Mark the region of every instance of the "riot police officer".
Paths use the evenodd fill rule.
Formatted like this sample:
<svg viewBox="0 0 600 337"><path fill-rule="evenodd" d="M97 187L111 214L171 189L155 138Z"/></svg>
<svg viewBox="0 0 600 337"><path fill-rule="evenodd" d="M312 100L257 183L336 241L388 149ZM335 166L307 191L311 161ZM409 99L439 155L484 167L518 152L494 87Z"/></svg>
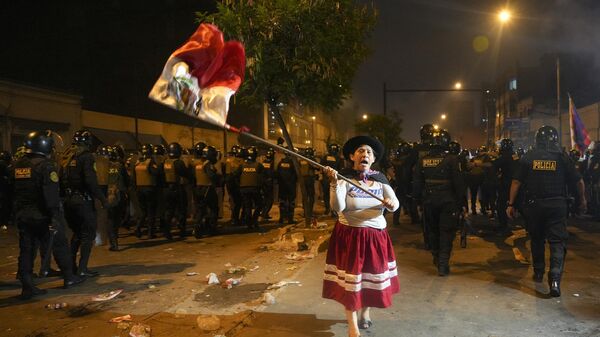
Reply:
<svg viewBox="0 0 600 337"><path fill-rule="evenodd" d="M514 218L514 204L519 189L525 188L525 200L524 213L527 219L529 234L531 238L531 247L534 273L533 278L535 282L542 282L545 271L545 240L550 244L550 268L548 274L548 281L550 289L550 297L560 297L560 284L565 262L567 240L569 236L566 227L567 204L566 199L566 188L568 183L576 183L578 193L582 201L581 210L585 210L585 200L583 180L566 154L562 152L559 143L559 135L555 128L550 126L543 126L536 132L535 141L535 148L524 155L520 160L511 184L510 197L507 209L507 217Z"/></svg>
<svg viewBox="0 0 600 337"><path fill-rule="evenodd" d="M240 191L242 198L243 207L242 212L242 224L244 224L250 229L259 229L258 223L258 219L263 208L262 196L260 192L260 188L262 185L262 180L264 173L264 166L256 161L258 151L255 146L251 146L244 151L246 156L244 161L235 172L234 175L238 176Z"/></svg>
<svg viewBox="0 0 600 337"><path fill-rule="evenodd" d="M264 220L269 220L270 218L269 213L271 209L273 204L274 192L275 172L275 168L274 161L275 152L273 148L268 148L264 158L262 164L264 168L263 175L263 182L261 190L263 197L263 202L264 206L261 215Z"/></svg>
<svg viewBox="0 0 600 337"><path fill-rule="evenodd" d="M163 192L165 201L165 208L163 222L163 230L166 237L171 240L171 230L173 221L179 229L180 237L184 238L186 234L185 231L187 212L187 195L184 187L189 181L189 172L184 161L181 158L183 149L179 143L173 142L168 145L168 157L161 166L163 171L165 187Z"/></svg>
<svg viewBox="0 0 600 337"><path fill-rule="evenodd" d="M576 215L579 211L581 201L579 200L579 196L577 193L577 189L575 184L569 184L568 189L568 194L570 202L569 213L571 215ZM582 177L585 177L585 169L584 162L581 161L581 152L577 149L573 149L569 151L569 156L573 162L577 171L579 172Z"/></svg>
<svg viewBox="0 0 600 337"><path fill-rule="evenodd" d="M483 184L484 180L484 167L483 156L487 151L487 146L481 146L479 150L475 153L474 157L470 161L467 170L467 180L466 180L468 187L471 201L470 206L472 214L475 215L477 214L477 199L479 191ZM485 205L483 201L483 189L481 192L480 206L481 208L480 210L482 214L485 214Z"/></svg>
<svg viewBox="0 0 600 337"><path fill-rule="evenodd" d="M108 207L107 210L107 216L108 224L107 228L110 246L109 251L118 251L118 231L124 220L124 213L127 207L127 191L128 179L126 169L119 156L118 150L113 147L109 147L108 150L109 165L108 163L107 196Z"/></svg>
<svg viewBox="0 0 600 337"><path fill-rule="evenodd" d="M279 223L283 224L286 219L290 224L294 223L294 214L297 180L297 176L291 157L286 153L285 157L281 159L277 166L276 175L278 186L279 208L280 212Z"/></svg>
<svg viewBox="0 0 600 337"><path fill-rule="evenodd" d="M436 131L432 124L424 124L420 129L420 143L415 144L414 149L417 153L417 160L413 169L413 172L416 168L416 164L425 156L428 155L429 151L430 151L434 141L434 134ZM429 250L431 247L429 240L430 238L428 219L424 215L426 212L424 203L417 202L421 207L421 224L424 242L425 249ZM414 184L414 178L412 183Z"/></svg>
<svg viewBox="0 0 600 337"><path fill-rule="evenodd" d="M461 170L456 156L445 152L450 142L450 136L447 131L443 130L435 134L432 147L428 154L419 160L415 174L416 195L422 197L430 235L429 241L434 263L437 267L439 276L446 276L450 273L449 261L460 213L463 207L464 193L465 189Z"/></svg>
<svg viewBox="0 0 600 337"><path fill-rule="evenodd" d="M213 235L217 233L218 203L218 198L216 190L217 178L217 172L215 165L218 160L218 151L212 146L208 146L204 143L200 142L195 145L194 150L194 154L195 158L192 163L194 182L194 190L193 190L195 210L194 221L194 234L196 238L200 238L204 234Z"/></svg>
<svg viewBox="0 0 600 337"><path fill-rule="evenodd" d="M341 170L343 166L343 162L340 156L340 144L332 143L327 145L327 154L321 158L321 165L328 166L337 171ZM321 186L323 195L323 199L325 207L325 214L331 214L330 197L329 178L324 174L321 182Z"/></svg>
<svg viewBox="0 0 600 337"><path fill-rule="evenodd" d="M10 152L6 151L2 151L0 154L0 226L5 229L9 222L11 208L12 202L12 193L9 193L9 168L12 162L12 156Z"/></svg>
<svg viewBox="0 0 600 337"><path fill-rule="evenodd" d="M100 200L102 206L106 208L107 201L98 184L96 170L96 163L93 155L90 151L94 137L88 130L80 130L74 133L72 140L74 151L70 157L65 161L61 171L61 181L65 195L65 217L69 226L73 232L71 243L71 252L74 266L78 266L77 274L81 276L98 276L97 272L88 269L88 264L97 229L97 220L94 199ZM80 249L80 256L79 264L76 264L76 256Z"/></svg>
<svg viewBox="0 0 600 337"><path fill-rule="evenodd" d="M50 158L54 148L54 140L50 130L28 133L25 142L26 154L15 162L10 174L10 186L15 202L15 218L19 233L19 246L20 252L19 259L18 274L22 284L21 298L26 299L46 293L46 290L38 289L33 283L33 263L35 251L35 241L39 240L43 246L51 246L56 261L63 274L65 288L81 282L83 279L73 275L72 262L65 233L64 220L61 208L59 189L59 178L55 164ZM44 255L45 260L51 258Z"/></svg>
<svg viewBox="0 0 600 337"><path fill-rule="evenodd" d="M229 196L229 202L231 213L231 224L234 226L239 225L240 216L240 212L242 205L242 200L239 187L239 181L235 179L238 178L233 174L242 163L242 155L241 147L237 145L233 145L225 160L222 172L224 172L226 189Z"/></svg>
<svg viewBox="0 0 600 337"><path fill-rule="evenodd" d="M141 151L141 156L135 165L135 180L140 209L140 215L136 227L135 235L139 238L142 236L142 227L147 225L148 231L148 237L152 239L156 237L154 231L158 201L158 179L159 171L158 166L153 157L153 146L150 144L143 144Z"/></svg>
<svg viewBox="0 0 600 337"><path fill-rule="evenodd" d="M507 220L506 211L512 177L518 165L519 158L514 152L514 146L512 140L506 138L501 140L499 153L500 155L493 163L496 172L499 178L499 185L497 203L497 208L499 223L499 230L502 232L510 232Z"/></svg>
<svg viewBox="0 0 600 337"><path fill-rule="evenodd" d="M305 189L306 197L306 205L303 205L307 211L306 214L306 225L309 226L312 221L313 217L313 213L315 198L315 182L318 177L318 169L316 169L306 160L303 159L299 161L300 167L300 173L303 179ZM315 152L313 148L306 148L303 152L305 157L314 161L315 159Z"/></svg>
<svg viewBox="0 0 600 337"><path fill-rule="evenodd" d="M400 223L400 215L403 209L409 213L412 223L418 224L420 222L416 204L412 198L412 183L413 169L417 159L417 153L412 148L410 144L406 142L402 142L398 146L391 161L391 163L394 169L394 182L395 192L401 206L394 212L393 219L394 226L398 226Z"/></svg>

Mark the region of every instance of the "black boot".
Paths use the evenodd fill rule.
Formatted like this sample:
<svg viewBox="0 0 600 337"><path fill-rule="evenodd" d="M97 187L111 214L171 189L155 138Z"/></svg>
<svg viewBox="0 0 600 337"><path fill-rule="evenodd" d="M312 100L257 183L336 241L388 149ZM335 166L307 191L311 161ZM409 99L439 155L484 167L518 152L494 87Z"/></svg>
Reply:
<svg viewBox="0 0 600 337"><path fill-rule="evenodd" d="M448 264L443 263L439 263L438 266L438 275L441 276L448 276L450 273L450 269Z"/></svg>
<svg viewBox="0 0 600 337"><path fill-rule="evenodd" d="M34 286L33 281L32 275L21 275L22 288L22 292L20 296L20 299L25 300L31 299L35 296L42 295L47 293L47 291L43 289L40 289Z"/></svg>
<svg viewBox="0 0 600 337"><path fill-rule="evenodd" d="M553 275L549 273L548 275L549 291L549 295L552 297L559 297L561 296L560 283L560 276L554 275Z"/></svg>
<svg viewBox="0 0 600 337"><path fill-rule="evenodd" d="M71 276L64 279L63 288L66 289L75 286L84 282L86 278L83 276L79 276L71 275Z"/></svg>
<svg viewBox="0 0 600 337"><path fill-rule="evenodd" d="M541 283L543 280L544 274L544 270L540 270L534 269L533 278L532 276L533 281L537 283Z"/></svg>

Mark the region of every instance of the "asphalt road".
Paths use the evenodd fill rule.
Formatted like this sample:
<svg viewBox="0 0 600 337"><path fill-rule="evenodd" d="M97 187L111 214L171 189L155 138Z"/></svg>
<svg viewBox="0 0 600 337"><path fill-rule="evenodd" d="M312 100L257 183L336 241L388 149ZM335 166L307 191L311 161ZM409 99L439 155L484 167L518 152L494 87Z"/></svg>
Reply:
<svg viewBox="0 0 600 337"><path fill-rule="evenodd" d="M276 241L282 234L280 228L271 225L267 234L249 233L242 229L235 229L217 237L169 242L161 239L141 241L129 236L122 238L124 250L115 254L104 247L95 247L91 264L101 275L76 288L62 291L59 278L41 280L41 287L50 289L49 294L32 301L21 302L17 299L19 283L15 280L17 249L16 233L12 230L0 234L0 335L8 336L126 336L128 331L108 322L109 318L131 313L134 322L142 322L152 327L152 336L214 336L220 334L231 336L346 336L346 325L342 307L335 302L320 298L324 253L307 260L293 260L286 257L291 251L265 250L260 247ZM391 308L372 311L374 326L362 336L492 336L496 337L535 336L600 336L600 266L598 262L600 239L600 224L586 220L571 220L569 248L561 298L548 298L546 283L536 284L531 280L529 244L525 231L516 225L511 235L495 235L486 217L478 216L473 219L477 234L470 236L467 248L454 247L450 277L438 277L430 255L422 246L419 228L403 216L401 226L388 228L396 250L401 288ZM232 289L206 285L205 274L216 272L222 279L244 276L242 283ZM196 319L199 314L214 314L221 318L221 328L208 333L197 328ZM90 301L91 296L115 289L124 289L123 293L112 301L96 303ZM47 303L68 302L68 309L50 311L44 307ZM277 290L265 290L268 286L283 280L299 281ZM276 303L269 305L260 301L265 291L274 295ZM304 234L315 239L327 231L308 230ZM243 266L247 271L229 274L228 268Z"/></svg>

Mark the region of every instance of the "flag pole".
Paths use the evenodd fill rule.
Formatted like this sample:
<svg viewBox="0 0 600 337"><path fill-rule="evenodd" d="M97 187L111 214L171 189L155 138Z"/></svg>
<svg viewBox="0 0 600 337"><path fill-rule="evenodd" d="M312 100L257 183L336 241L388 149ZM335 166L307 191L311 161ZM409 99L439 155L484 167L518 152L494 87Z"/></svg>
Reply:
<svg viewBox="0 0 600 337"><path fill-rule="evenodd" d="M246 131L234 127L229 125L225 125L225 128L233 132L239 133L241 135L246 136L252 139L267 145L275 148L285 153L296 157L306 161L312 165L324 170L327 167L294 151L279 145L271 143L264 139ZM366 188L354 182L350 179L338 173L336 174L337 178L345 181L351 184L379 201L384 202L383 198L373 193Z"/></svg>

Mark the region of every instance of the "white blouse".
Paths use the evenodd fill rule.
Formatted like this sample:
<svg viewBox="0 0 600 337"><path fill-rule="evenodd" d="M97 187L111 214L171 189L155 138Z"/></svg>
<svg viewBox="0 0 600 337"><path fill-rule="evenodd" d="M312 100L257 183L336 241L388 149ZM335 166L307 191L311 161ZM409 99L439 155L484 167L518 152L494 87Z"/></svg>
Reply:
<svg viewBox="0 0 600 337"><path fill-rule="evenodd" d="M358 188L341 179L336 184L330 187L331 196L331 208L335 211L339 213L339 222L345 225L356 227L370 227L380 229L386 228L386 221L383 215L384 207L381 202ZM358 182L353 180L377 196L382 196L383 199L388 198L392 200L393 208L387 210L394 213L399 207L399 202L393 190L389 185L378 182L373 182L373 186L369 186L362 181Z"/></svg>

